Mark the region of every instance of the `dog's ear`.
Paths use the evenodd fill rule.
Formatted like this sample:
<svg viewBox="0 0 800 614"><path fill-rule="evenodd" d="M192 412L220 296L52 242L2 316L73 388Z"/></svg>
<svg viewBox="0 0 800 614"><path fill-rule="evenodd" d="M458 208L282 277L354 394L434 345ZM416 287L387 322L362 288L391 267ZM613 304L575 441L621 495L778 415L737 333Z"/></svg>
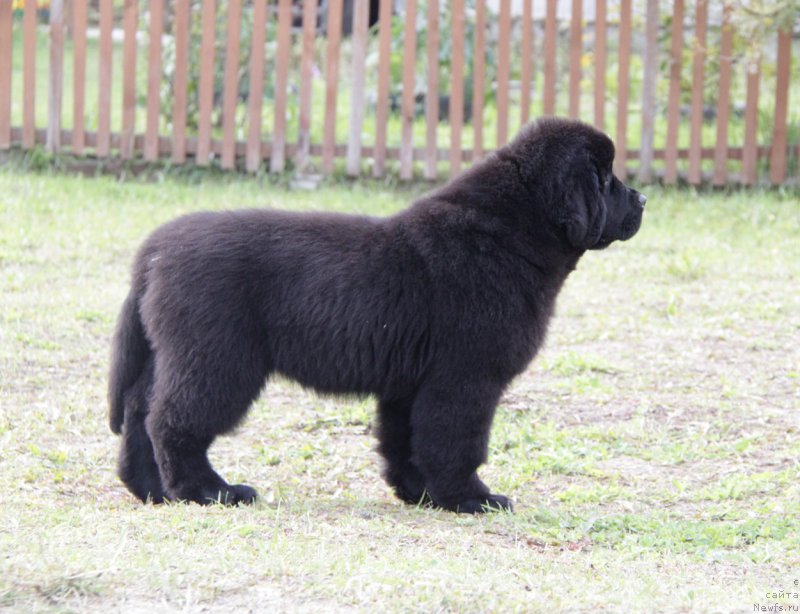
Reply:
<svg viewBox="0 0 800 614"><path fill-rule="evenodd" d="M597 173L592 172L572 183L575 187L572 192L566 195L565 225L566 235L569 242L575 249L587 250L597 244L605 227L607 215L607 207L602 192L603 187Z"/></svg>

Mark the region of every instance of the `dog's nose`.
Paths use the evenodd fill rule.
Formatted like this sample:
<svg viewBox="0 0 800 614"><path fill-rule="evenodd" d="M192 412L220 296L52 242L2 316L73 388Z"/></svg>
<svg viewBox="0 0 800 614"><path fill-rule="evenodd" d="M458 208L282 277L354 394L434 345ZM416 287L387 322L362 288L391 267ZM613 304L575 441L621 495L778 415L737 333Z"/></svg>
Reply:
<svg viewBox="0 0 800 614"><path fill-rule="evenodd" d="M644 207L647 201L647 197L643 194L640 193L638 197L639 202L642 207Z"/></svg>

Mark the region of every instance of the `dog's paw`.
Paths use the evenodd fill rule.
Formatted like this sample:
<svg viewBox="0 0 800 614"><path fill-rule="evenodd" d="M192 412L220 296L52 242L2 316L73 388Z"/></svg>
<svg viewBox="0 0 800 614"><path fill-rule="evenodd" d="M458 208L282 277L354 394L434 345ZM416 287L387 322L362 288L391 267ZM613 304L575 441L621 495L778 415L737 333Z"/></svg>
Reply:
<svg viewBox="0 0 800 614"><path fill-rule="evenodd" d="M417 475L406 475L394 485L394 490L397 497L403 501L412 505L426 505L431 503L430 497L425 489L424 479Z"/></svg>
<svg viewBox="0 0 800 614"><path fill-rule="evenodd" d="M257 496L257 491L253 488L244 484L237 484L232 486L237 500L234 503L251 504L255 503Z"/></svg>
<svg viewBox="0 0 800 614"><path fill-rule="evenodd" d="M410 505L424 508L429 507L435 507L434 501L426 490L419 491L415 491L414 494L406 493L400 494L395 488L395 492L402 501Z"/></svg>
<svg viewBox="0 0 800 614"><path fill-rule="evenodd" d="M170 500L162 485L157 473L152 473L142 472L138 474L120 471L120 478L132 494L133 494L144 503L160 504Z"/></svg>
<svg viewBox="0 0 800 614"><path fill-rule="evenodd" d="M239 504L250 504L254 503L257 497L257 491L252 487L242 484L230 485L226 488L204 491L202 495L197 502L206 505L218 504L232 506Z"/></svg>
<svg viewBox="0 0 800 614"><path fill-rule="evenodd" d="M383 472L383 476L386 481L392 488L396 496L404 502L413 505L428 505L432 503L431 499L426 490L425 480L417 468L410 463L406 463L400 467L385 468Z"/></svg>
<svg viewBox="0 0 800 614"><path fill-rule="evenodd" d="M459 513L480 514L490 512L506 511L513 512L513 505L510 499L502 495L496 494L488 494L488 495L467 499L454 504L450 504L442 507L449 510Z"/></svg>

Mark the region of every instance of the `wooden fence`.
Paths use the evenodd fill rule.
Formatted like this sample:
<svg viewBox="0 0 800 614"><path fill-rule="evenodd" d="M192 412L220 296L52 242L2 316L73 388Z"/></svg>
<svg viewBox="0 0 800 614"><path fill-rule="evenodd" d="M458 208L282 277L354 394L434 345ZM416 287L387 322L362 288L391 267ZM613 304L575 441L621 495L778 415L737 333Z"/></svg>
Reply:
<svg viewBox="0 0 800 614"><path fill-rule="evenodd" d="M343 170L349 175L397 173L403 179L456 173L465 164L507 141L519 127L539 115L563 114L584 119L609 132L617 144L616 171L650 181L726 184L796 183L800 168L800 116L788 106L790 89L798 91L800 76L791 66L797 15L785 21L746 55L733 51L736 33L735 5L703 0L465 0L413 2L386 0L174 0L51 0L44 5L25 0L24 10L0 0L0 148L45 146L53 152L206 165L216 158L220 167L283 172L289 164L298 172Z"/></svg>

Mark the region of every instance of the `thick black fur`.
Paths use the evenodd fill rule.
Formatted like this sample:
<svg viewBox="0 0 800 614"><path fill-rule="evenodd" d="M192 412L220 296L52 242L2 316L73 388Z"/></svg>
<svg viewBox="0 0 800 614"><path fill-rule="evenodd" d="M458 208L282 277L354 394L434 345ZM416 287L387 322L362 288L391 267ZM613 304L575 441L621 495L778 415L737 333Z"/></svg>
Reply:
<svg viewBox="0 0 800 614"><path fill-rule="evenodd" d="M612 176L613 144L603 133L575 121L546 118L524 129L513 142L395 216L384 218L258 210L190 214L158 228L143 244L134 263L131 291L123 307L115 337L109 389L111 430L123 435L118 475L138 498L159 502L166 499L232 503L253 501L256 491L245 485L229 485L210 466L206 451L216 436L231 430L244 416L272 373L282 374L320 392L369 394L377 396L379 450L385 460L385 477L400 499L414 504L424 500L446 509L471 513L512 507L507 497L491 493L475 472L486 459L490 428L497 402L510 380L526 368L543 341L559 289L584 252L632 237L640 226L645 198Z"/></svg>

